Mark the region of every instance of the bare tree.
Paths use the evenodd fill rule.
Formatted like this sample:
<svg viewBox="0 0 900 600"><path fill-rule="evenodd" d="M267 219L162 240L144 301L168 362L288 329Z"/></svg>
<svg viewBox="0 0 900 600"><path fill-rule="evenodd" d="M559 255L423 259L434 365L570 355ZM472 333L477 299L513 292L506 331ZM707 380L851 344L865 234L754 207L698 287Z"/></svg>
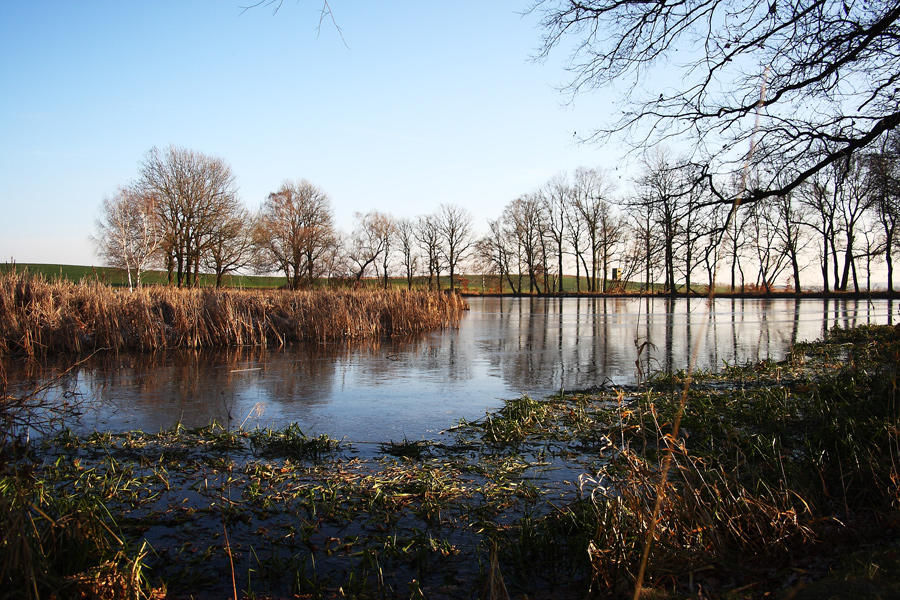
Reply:
<svg viewBox="0 0 900 600"><path fill-rule="evenodd" d="M378 225L380 234L383 238L384 250L381 256L381 265L383 280L383 289L387 289L389 284L389 267L392 255L392 247L395 241L397 233L397 227L396 220L390 215L382 215L382 219L380 220Z"/></svg>
<svg viewBox="0 0 900 600"><path fill-rule="evenodd" d="M626 283L638 279L642 270L647 269L646 278L647 282L651 281L650 267L656 246L653 242L652 230L645 227L645 221L637 214L623 214L623 241L620 258L618 262L620 271L618 280L615 284L616 288L623 290ZM650 289L648 283L646 289Z"/></svg>
<svg viewBox="0 0 900 600"><path fill-rule="evenodd" d="M601 235L600 228L604 213L608 214L611 195L613 187L609 182L605 172L598 169L579 168L575 171L574 182L572 190L572 204L586 233L591 261L589 267L583 254L579 255L588 279L588 291L599 291L597 280L601 267L598 254L600 246L599 240ZM579 259L577 251L575 260Z"/></svg>
<svg viewBox="0 0 900 600"><path fill-rule="evenodd" d="M436 288L440 290L440 276L442 269L441 236L440 238L438 215L424 215L417 220L415 230L415 236L425 254L428 276L428 286L429 290L435 289L435 285L432 281L436 281Z"/></svg>
<svg viewBox="0 0 900 600"><path fill-rule="evenodd" d="M776 208L778 221L780 225L776 231L780 248L787 258L791 268L791 278L793 282L795 293L799 294L801 290L800 275L803 268L800 263L800 258L808 242L808 233L803 224L806 219L803 206L795 200L796 193L791 193L786 195L773 198L772 202Z"/></svg>
<svg viewBox="0 0 900 600"><path fill-rule="evenodd" d="M581 267L583 259L584 246L587 244L584 238L586 231L586 222L577 208L574 203L575 192L573 187L572 192L566 210L566 241L574 259L575 268L576 290L581 292Z"/></svg>
<svg viewBox="0 0 900 600"><path fill-rule="evenodd" d="M501 219L508 238L516 248L516 254L520 254L527 271L530 293L536 290L539 295L547 290L541 288L540 276L543 272L542 255L542 240L545 230L543 207L542 199L536 194L526 194L509 203L505 208Z"/></svg>
<svg viewBox="0 0 900 600"><path fill-rule="evenodd" d="M419 267L419 256L416 250L416 225L411 219L397 219L395 225L396 239L401 258L401 263L405 273L407 281L407 289L411 290L413 285L413 278Z"/></svg>
<svg viewBox="0 0 900 600"><path fill-rule="evenodd" d="M485 273L498 275L498 291L502 293L505 279L513 293L521 293L521 272L516 272L517 278L513 279L512 263L520 257L517 251L519 247L514 236L510 235L510 229L505 226L503 219L488 221L489 233L481 238L476 244L475 251L478 263Z"/></svg>
<svg viewBox="0 0 900 600"><path fill-rule="evenodd" d="M676 2L640 2L613 0L538 0L533 9L541 14L544 33L539 56L547 56L555 47L572 43L570 93L612 87L624 90L621 117L595 131L588 139L606 139L612 134L627 133L639 148L655 140L676 137L689 140L697 150L698 175L707 179L720 202L731 199L716 187L715 172L728 173L749 158L743 150L752 144L757 148L749 160L763 165L778 157L781 173L770 181L778 186L749 190L746 201L787 194L811 176L873 144L884 133L900 125L897 80L900 64L897 41L900 30L900 5L894 0L860 2L805 0L785 3L768 0L719 0ZM821 142L827 142L828 152L809 152Z"/></svg>
<svg viewBox="0 0 900 600"><path fill-rule="evenodd" d="M133 289L132 272L134 272L137 286L141 286L143 271L160 245L160 235L154 221L154 209L153 198L132 187L124 187L118 189L113 197L105 198L101 206L101 218L96 222L97 234L93 239L98 253L107 265L126 269L129 289Z"/></svg>
<svg viewBox="0 0 900 600"><path fill-rule="evenodd" d="M162 247L170 283L189 285L196 281L203 252L222 223L222 219L237 202L235 180L230 168L222 159L170 145L165 151L154 147L149 151L140 167L139 188L152 199L156 210L156 220L162 235Z"/></svg>
<svg viewBox="0 0 900 600"><path fill-rule="evenodd" d="M829 271L830 259L833 259L835 288L839 287L836 241L836 233L838 229L838 212L833 183L827 171L818 173L800 189L800 198L806 209L804 213L806 217L805 225L817 233L819 242L819 262L823 279L823 287L825 292L829 292L831 275Z"/></svg>
<svg viewBox="0 0 900 600"><path fill-rule="evenodd" d="M554 248L557 265L558 280L557 291L563 293L563 273L564 245L567 240L568 217L567 212L572 194L572 190L564 173L560 173L551 178L541 189L540 194L543 204L543 211L545 215L546 234Z"/></svg>
<svg viewBox="0 0 900 600"><path fill-rule="evenodd" d="M608 291L609 280L611 276L610 269L610 263L618 250L622 241L624 232L624 223L622 218L614 212L614 207L610 203L602 202L598 213L596 241L597 245L595 254L598 258L601 272L601 279L600 292Z"/></svg>
<svg viewBox="0 0 900 600"><path fill-rule="evenodd" d="M370 265L377 264L378 259L389 252L391 240L394 233L394 225L393 220L389 215L375 211L364 214L356 213L357 226L353 233L347 255L348 260L357 285L359 285L363 276ZM385 265L383 286L387 287L387 269Z"/></svg>
<svg viewBox="0 0 900 600"><path fill-rule="evenodd" d="M881 229L881 225L871 211L863 220L859 230L858 238L861 238L863 251L861 258L865 258L866 278L866 284L865 289L870 292L873 288L872 283L873 263L878 264L884 257L885 238Z"/></svg>
<svg viewBox="0 0 900 600"><path fill-rule="evenodd" d="M711 206L709 211L704 216L700 230L703 242L699 244L700 254L698 261L706 272L708 289L715 289L722 247L728 248L723 243L729 233L726 229L726 223L732 210L732 206L724 205Z"/></svg>
<svg viewBox="0 0 900 600"><path fill-rule="evenodd" d="M750 244L755 256L757 268L757 285L762 285L766 293L771 293L773 284L788 264L786 260L787 256L778 245L778 232L784 225L780 220L781 213L775 203L767 201L761 201L749 206Z"/></svg>
<svg viewBox="0 0 900 600"><path fill-rule="evenodd" d="M642 173L637 181L639 189L639 202L648 206L650 218L660 236L663 248L664 286L665 291L675 294L676 288L675 268L676 246L681 229L680 223L693 208L689 201L696 188L685 181L691 166L685 161L672 159L667 151L658 147L649 152L645 157Z"/></svg>
<svg viewBox="0 0 900 600"><path fill-rule="evenodd" d="M873 180L867 174L867 162L861 157L850 157L835 164L837 187L838 214L841 220L841 230L844 235L844 259L839 290L846 291L849 284L849 278L852 274L855 291L859 291L859 285L855 258L857 257L859 228L875 199L872 187Z"/></svg>
<svg viewBox="0 0 900 600"><path fill-rule="evenodd" d="M663 238L658 233L654 216L654 210L648 196L639 195L626 201L627 213L630 218L631 241L626 251L626 255L639 258L641 269L644 273L643 292L651 292L658 268L658 258L664 247Z"/></svg>
<svg viewBox="0 0 900 600"><path fill-rule="evenodd" d="M443 255L446 259L450 277L450 290L455 289L455 272L461 261L465 259L470 248L474 242L472 235L472 215L463 208L453 205L441 205L437 215L437 228L441 239Z"/></svg>
<svg viewBox="0 0 900 600"><path fill-rule="evenodd" d="M205 268L216 275L215 285L220 288L223 284L225 276L248 266L252 263L254 256L253 219L250 213L245 208L234 206L230 214L222 215L220 224L211 234L203 260Z"/></svg>
<svg viewBox="0 0 900 600"><path fill-rule="evenodd" d="M900 224L900 133L896 130L883 137L878 149L868 157L868 174L872 181L873 201L872 207L882 228L883 244L882 249L887 270L887 288L890 293L894 292L893 275L893 255L897 251L898 231Z"/></svg>
<svg viewBox="0 0 900 600"><path fill-rule="evenodd" d="M277 191L270 194L263 203L254 230L254 241L262 256L260 265L263 270L277 269L283 272L290 287L296 289L304 284L309 285L327 273L330 264L329 257L334 254L339 243L333 220L333 213L329 197L324 191L307 180L285 181Z"/></svg>

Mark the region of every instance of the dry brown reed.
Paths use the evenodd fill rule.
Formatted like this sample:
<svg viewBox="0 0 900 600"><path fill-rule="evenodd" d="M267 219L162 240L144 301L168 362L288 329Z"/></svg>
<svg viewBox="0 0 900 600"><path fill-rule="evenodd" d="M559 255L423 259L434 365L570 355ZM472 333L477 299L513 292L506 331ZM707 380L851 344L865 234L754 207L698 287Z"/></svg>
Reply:
<svg viewBox="0 0 900 600"><path fill-rule="evenodd" d="M0 358L19 356L37 357L58 353L85 353L100 349L121 350L152 350L183 347L193 348L225 346L279 346L298 341L325 341L399 336L423 331L457 326L467 304L459 295L420 291L374 290L252 291L147 287L132 292L117 290L96 282L49 282L41 277L20 273L0 274Z"/></svg>
<svg viewBox="0 0 900 600"><path fill-rule="evenodd" d="M651 522L656 519L653 535L653 565L646 574L654 585L665 585L664 578L686 578L696 571L703 571L723 562L724 557L742 557L756 565L781 563L790 552L813 542L816 536L809 525L811 517L804 502L793 492L784 488L775 489L762 485L750 490L742 484L738 474L688 454L682 445L677 445L668 479L660 486L660 466L627 449L623 449L598 480L582 480L582 491L588 481L593 486L589 501L581 506L588 513L577 517L589 523L587 544L593 590L600 593L620 592L624 598L623 582L636 581ZM658 508L654 510L657 497L661 498Z"/></svg>

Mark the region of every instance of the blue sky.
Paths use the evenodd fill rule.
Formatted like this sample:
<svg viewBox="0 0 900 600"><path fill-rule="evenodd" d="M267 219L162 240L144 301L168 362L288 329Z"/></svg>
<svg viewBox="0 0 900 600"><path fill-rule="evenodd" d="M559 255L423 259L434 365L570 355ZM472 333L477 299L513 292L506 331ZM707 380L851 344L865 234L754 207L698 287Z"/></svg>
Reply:
<svg viewBox="0 0 900 600"><path fill-rule="evenodd" d="M619 151L576 144L572 133L599 125L614 105L601 94L583 95L572 104L556 88L566 81L561 54L542 64L530 61L541 35L535 15L522 16L529 0L460 1L449 3L413 1L369 2L334 0L330 3L344 39L328 20L317 35L319 0L286 1L277 14L265 6L242 13L240 0L149 2L4 1L0 39L0 261L99 264L90 241L101 200L137 176L139 163L150 148L172 144L223 158L233 169L243 202L253 209L285 179L307 178L330 194L338 225L349 233L355 213L377 209L403 218L434 212L442 202L468 208L482 232L510 200L537 187L557 172L582 166L616 168Z"/></svg>

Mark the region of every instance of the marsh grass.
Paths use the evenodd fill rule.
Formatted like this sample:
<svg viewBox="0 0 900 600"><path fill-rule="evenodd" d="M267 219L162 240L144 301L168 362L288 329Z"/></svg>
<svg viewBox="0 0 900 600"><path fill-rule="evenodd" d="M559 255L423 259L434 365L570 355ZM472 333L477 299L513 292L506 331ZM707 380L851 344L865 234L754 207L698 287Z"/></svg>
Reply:
<svg viewBox="0 0 900 600"><path fill-rule="evenodd" d="M483 432L482 438L486 443L501 444L520 442L540 431L544 423L553 413L554 404L552 400L537 400L524 395L518 398L505 400L503 406L493 414L489 413L481 420L463 423L467 426L480 428Z"/></svg>
<svg viewBox="0 0 900 600"><path fill-rule="evenodd" d="M24 459L11 465L13 470L0 476L0 514L4 515L0 536L0 595L4 598L30 598L53 597L131 599L149 598L164 592L164 587L152 588L145 573L146 543L136 548L125 541L103 495L51 486L44 480L34 477L39 466Z"/></svg>
<svg viewBox="0 0 900 600"><path fill-rule="evenodd" d="M0 275L0 359L18 356L43 357L59 353L80 354L102 349L143 351L182 347L195 348L221 346L279 346L300 341L320 341L387 337L457 326L467 303L457 294L418 291L372 290L255 291L146 287L130 292L114 289L96 282L70 283L65 281L49 282L38 276L8 272Z"/></svg>
<svg viewBox="0 0 900 600"><path fill-rule="evenodd" d="M292 460L319 460L340 450L340 441L331 438L324 434L314 437L308 436L295 422L283 429L279 430L268 429L252 431L249 435L251 448L265 458L280 458Z"/></svg>
<svg viewBox="0 0 900 600"><path fill-rule="evenodd" d="M32 448L27 467L3 481L7 491L28 481L30 493L2 517L18 530L52 531L21 549L4 541L1 590L13 575L18 583L53 581L72 586L103 580L107 590L128 583L146 596L165 586L173 599L204 591L210 595L258 597L452 598L621 597L633 590L658 491L662 493L645 583L646 598L782 598L804 584L819 591L872 589L886 598L896 587L883 573L895 573L900 507L897 382L900 333L888 327L865 331L833 331L826 341L797 346L788 362L733 365L721 373L709 373L691 386L677 440L669 434L679 398L670 378L652 377L644 388L570 391L541 400L517 397L478 421L458 423L441 440L382 444L376 457L360 459L350 443L309 435L293 425L281 430L174 427L160 432L96 433L83 437L66 430ZM88 559L75 565L39 560L33 551L57 547L64 560L75 547ZM669 447L673 457L668 479L659 486L660 463ZM848 556L856 557L852 574L832 567ZM849 577L855 586L822 584L830 577ZM34 505L64 527L56 532Z"/></svg>
<svg viewBox="0 0 900 600"><path fill-rule="evenodd" d="M399 442L390 441L386 443L379 444L381 453L398 458L414 460L422 460L432 455L432 443L426 440L410 440L405 438Z"/></svg>

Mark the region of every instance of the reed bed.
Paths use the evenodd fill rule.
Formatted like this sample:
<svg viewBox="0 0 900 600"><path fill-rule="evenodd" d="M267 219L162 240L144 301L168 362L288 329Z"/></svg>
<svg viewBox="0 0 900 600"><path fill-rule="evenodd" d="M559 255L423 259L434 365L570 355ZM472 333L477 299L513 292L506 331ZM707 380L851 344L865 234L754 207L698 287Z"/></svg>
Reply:
<svg viewBox="0 0 900 600"><path fill-rule="evenodd" d="M147 287L132 292L117 290L95 282L49 282L42 277L19 273L5 273L0 278L0 359L17 356L40 357L58 353L80 354L102 350L150 350L231 346L278 346L301 341L326 341L401 336L424 331L457 326L467 304L459 295L421 291L376 290L256 291Z"/></svg>

